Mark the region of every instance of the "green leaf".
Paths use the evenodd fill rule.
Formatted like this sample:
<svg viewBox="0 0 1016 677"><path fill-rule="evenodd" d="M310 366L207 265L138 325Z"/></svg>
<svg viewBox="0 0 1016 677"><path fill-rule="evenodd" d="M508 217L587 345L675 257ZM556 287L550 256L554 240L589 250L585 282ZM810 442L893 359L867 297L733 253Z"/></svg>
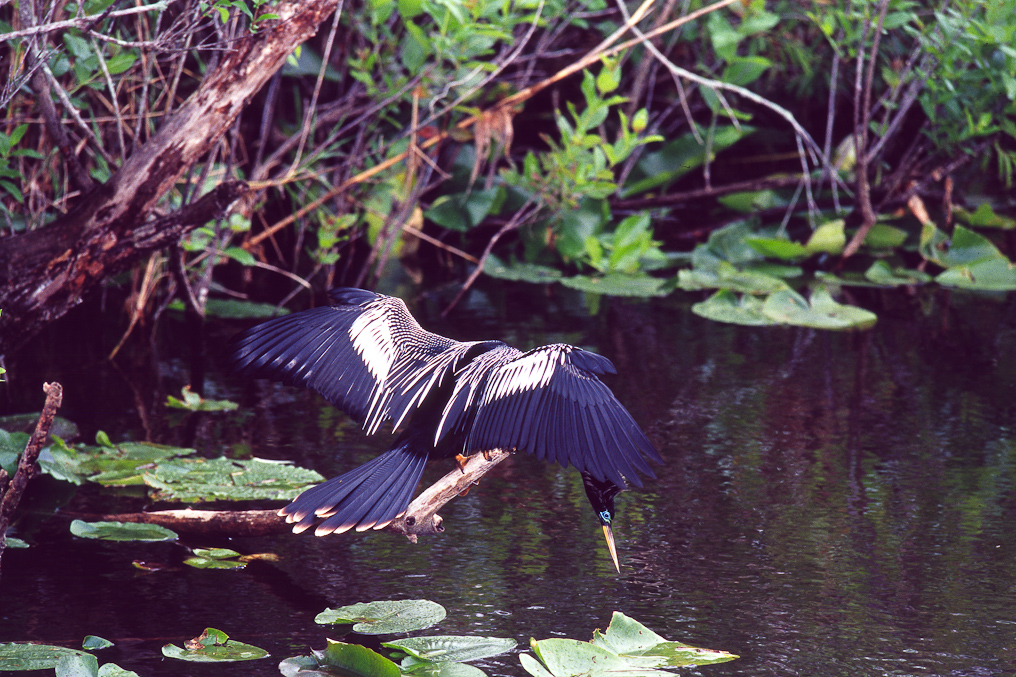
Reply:
<svg viewBox="0 0 1016 677"><path fill-rule="evenodd" d="M1003 256L999 256L975 261L969 264L953 266L937 276L934 280L943 286L982 291L1009 291L1016 290L1016 266Z"/></svg>
<svg viewBox="0 0 1016 677"><path fill-rule="evenodd" d="M940 256L940 262L947 267L961 266L984 259L1000 259L1007 260L995 246L985 237L960 225L956 225L947 252Z"/></svg>
<svg viewBox="0 0 1016 677"><path fill-rule="evenodd" d="M231 247L226 249L223 253L231 259L240 263L245 266L254 266L257 262L252 253L240 247Z"/></svg>
<svg viewBox="0 0 1016 677"><path fill-rule="evenodd" d="M932 276L921 271L900 268L892 269L885 261L879 260L872 264L865 273L865 278L873 283L884 286L919 285L932 281Z"/></svg>
<svg viewBox="0 0 1016 677"><path fill-rule="evenodd" d="M556 677L584 676L647 677L664 677L666 674L654 669L666 663L665 659L653 657L629 656L620 656L608 650L590 643L569 639L552 638L538 641L531 639L531 648L549 672Z"/></svg>
<svg viewBox="0 0 1016 677"><path fill-rule="evenodd" d="M369 648L356 644L348 644L334 641L329 639L327 649L321 654L316 654L321 667L329 668L329 674L339 674L345 677L400 677L401 673L397 665Z"/></svg>
<svg viewBox="0 0 1016 677"><path fill-rule="evenodd" d="M19 549L29 548L30 547L28 543L18 538L13 537L8 535L6 538L6 546L8 549L12 549L16 548Z"/></svg>
<svg viewBox="0 0 1016 677"><path fill-rule="evenodd" d="M247 644L231 640L222 631L207 627L202 634L186 643L188 648L181 648L171 644L163 645L162 654L169 658L193 662L212 662L217 663L256 660L268 657L269 653L263 649Z"/></svg>
<svg viewBox="0 0 1016 677"><path fill-rule="evenodd" d="M792 325L831 330L866 330L875 324L877 317L869 311L853 306L842 305L835 302L825 287L817 287L812 293L810 302L796 292L789 290L774 293L767 298L763 307L763 313L772 320Z"/></svg>
<svg viewBox="0 0 1016 677"><path fill-rule="evenodd" d="M207 301L205 311L207 315L227 319L254 319L269 318L289 314L290 310L268 303L258 303L244 300L211 298Z"/></svg>
<svg viewBox="0 0 1016 677"><path fill-rule="evenodd" d="M989 203L983 201L973 213L961 207L954 207L953 213L957 220L968 225L973 227L996 228L1006 230L1010 230L1016 228L1016 219L1002 215L997 214Z"/></svg>
<svg viewBox="0 0 1016 677"><path fill-rule="evenodd" d="M97 636L91 635L86 635L82 644L82 648L86 650L98 650L114 646L113 642Z"/></svg>
<svg viewBox="0 0 1016 677"><path fill-rule="evenodd" d="M908 234L906 230L880 223L876 223L869 231L864 240L864 244L869 247L876 249L894 249L902 245L906 241Z"/></svg>
<svg viewBox="0 0 1016 677"><path fill-rule="evenodd" d="M840 219L823 224L815 229L805 246L811 253L819 253L840 254L843 250L846 243L844 220Z"/></svg>
<svg viewBox="0 0 1016 677"><path fill-rule="evenodd" d="M155 524L114 522L110 521L90 522L85 522L81 520L74 520L70 526L70 530L73 535L83 538L113 541L162 541L175 540L179 537L175 532Z"/></svg>
<svg viewBox="0 0 1016 677"><path fill-rule="evenodd" d="M523 281L538 284L552 283L562 277L562 273L558 269L531 263L517 262L507 265L493 255L489 255L484 267L484 273L494 278L515 281Z"/></svg>
<svg viewBox="0 0 1016 677"><path fill-rule="evenodd" d="M580 275L559 279L561 283L568 287L590 293L602 294L610 296L635 297L643 298L666 295L666 280L646 275L629 275L621 273L610 273L600 276L588 276Z"/></svg>
<svg viewBox="0 0 1016 677"><path fill-rule="evenodd" d="M410 632L432 626L445 618L446 611L440 604L427 600L395 600L353 604L336 609L327 609L314 618L317 624L352 624L355 632L372 635Z"/></svg>
<svg viewBox="0 0 1016 677"><path fill-rule="evenodd" d="M750 294L743 294L739 296L730 290L719 290L706 300L692 305L692 312L700 316L714 321L751 326L771 326L779 324L763 314L763 300Z"/></svg>
<svg viewBox="0 0 1016 677"><path fill-rule="evenodd" d="M791 261L800 260L809 257L812 253L808 248L800 244L784 238L745 237L745 242L751 247L764 256L777 259Z"/></svg>
<svg viewBox="0 0 1016 677"><path fill-rule="evenodd" d="M434 662L420 661L408 656L401 661L400 667L403 675L410 675L414 677L486 677L486 673L474 666L457 662Z"/></svg>
<svg viewBox="0 0 1016 677"><path fill-rule="evenodd" d="M171 408L176 408L191 411L232 411L238 409L238 404L227 400L219 400L205 399L190 390L190 386L187 385L182 388L182 399L178 399L168 394L166 405Z"/></svg>
<svg viewBox="0 0 1016 677"><path fill-rule="evenodd" d="M108 70L111 75L117 75L125 72L131 68L137 60L138 56L132 52L124 52L107 59L106 64Z"/></svg>
<svg viewBox="0 0 1016 677"><path fill-rule="evenodd" d="M506 638L465 636L422 636L381 643L384 647L401 650L421 661L438 662L465 661L480 659L498 655L513 649L517 643L514 639Z"/></svg>
<svg viewBox="0 0 1016 677"><path fill-rule="evenodd" d="M731 661L738 656L726 652L699 648L678 642L668 641L642 624L620 612L615 611L605 634L595 630L592 643L621 655L632 655L657 657L665 660L664 666L672 667L711 664Z"/></svg>
<svg viewBox="0 0 1016 677"><path fill-rule="evenodd" d="M165 460L146 470L143 475L144 483L155 490L153 500L192 502L214 500L291 500L309 486L325 479L317 472L292 465L288 462L262 459L236 460L221 457L217 459L194 458Z"/></svg>
<svg viewBox="0 0 1016 677"><path fill-rule="evenodd" d="M724 289L751 294L768 294L790 289L789 285L783 280L765 273L748 270L740 270L725 261L720 261L713 270L698 268L678 271L678 286L686 290L717 289Z"/></svg>
<svg viewBox="0 0 1016 677"><path fill-rule="evenodd" d="M645 154L636 164L621 191L622 197L627 197L666 186L703 164L706 158L706 145L698 141L693 134L689 133L665 144L657 150ZM714 156L756 130L752 127L742 124L739 129L732 126L720 126L715 130L710 148Z"/></svg>
<svg viewBox="0 0 1016 677"><path fill-rule="evenodd" d="M0 643L0 671L13 671L46 670L55 668L60 659L71 656L90 656L86 652L59 646L39 644L21 643Z"/></svg>

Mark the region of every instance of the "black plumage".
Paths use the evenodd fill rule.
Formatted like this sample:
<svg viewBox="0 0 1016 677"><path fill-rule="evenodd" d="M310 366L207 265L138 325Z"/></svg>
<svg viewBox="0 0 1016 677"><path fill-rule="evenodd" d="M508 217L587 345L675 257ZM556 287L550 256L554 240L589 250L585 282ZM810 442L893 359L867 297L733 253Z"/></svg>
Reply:
<svg viewBox="0 0 1016 677"><path fill-rule="evenodd" d="M565 344L554 344L522 352L499 341L459 342L425 331L410 314L402 300L358 289L337 289L331 292L332 305L277 318L256 326L235 338L229 348L232 365L242 373L313 389L353 417L371 435L389 420L401 432L390 450L350 472L309 489L280 511L299 533L315 525L315 534L382 528L405 512L428 458L471 454L496 449L529 452L538 458L577 468L582 474L586 493L604 529L615 567L617 562L611 530L615 497L628 481L641 487L638 473L654 476L645 459L662 460L627 411L596 376L616 372L608 358Z"/></svg>

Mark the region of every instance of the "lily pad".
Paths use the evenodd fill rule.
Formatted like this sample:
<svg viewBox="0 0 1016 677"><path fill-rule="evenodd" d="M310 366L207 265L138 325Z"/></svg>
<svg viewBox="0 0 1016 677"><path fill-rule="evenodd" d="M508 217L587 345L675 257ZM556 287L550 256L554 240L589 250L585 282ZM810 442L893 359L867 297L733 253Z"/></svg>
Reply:
<svg viewBox="0 0 1016 677"><path fill-rule="evenodd" d="M806 258L812 255L812 251L803 245L784 238L745 238L747 244L764 256L780 260L795 261Z"/></svg>
<svg viewBox="0 0 1016 677"><path fill-rule="evenodd" d="M740 270L728 262L720 261L713 270L697 267L690 270L680 270L678 274L678 286L685 290L724 289L749 294L767 294L790 289L789 285L782 279L763 273L746 270Z"/></svg>
<svg viewBox="0 0 1016 677"><path fill-rule="evenodd" d="M438 623L446 617L446 611L440 604L427 600L397 600L354 604L335 609L327 609L316 616L315 622L319 624L353 624L353 632L374 635L411 632L429 627Z"/></svg>
<svg viewBox="0 0 1016 677"><path fill-rule="evenodd" d="M983 291L1009 291L1016 290L1016 266L1005 257L1001 255L997 257L979 260L968 264L955 266L949 268L935 278L936 282L944 286Z"/></svg>
<svg viewBox="0 0 1016 677"><path fill-rule="evenodd" d="M367 647L328 640L328 646L325 651L314 651L311 656L301 656L285 659L279 666L280 672L287 677L333 677L338 674L347 677L401 677L401 672L396 664Z"/></svg>
<svg viewBox="0 0 1016 677"><path fill-rule="evenodd" d="M730 290L719 290L707 299L692 306L692 312L702 317L715 321L751 326L772 326L778 324L763 313L764 301L757 297L747 294L739 296Z"/></svg>
<svg viewBox="0 0 1016 677"><path fill-rule="evenodd" d="M206 628L201 635L185 643L185 649L172 644L162 646L163 655L170 658L193 662L235 662L261 659L270 656L268 652L260 648L230 639L224 632L213 628Z"/></svg>
<svg viewBox="0 0 1016 677"><path fill-rule="evenodd" d="M580 675L584 677L664 677L671 674L660 668L727 662L738 657L727 652L702 649L667 640L635 620L616 611L605 633L595 632L592 642L582 642L570 639L554 638L539 641L531 640L531 646L539 661L526 654L519 656L523 666L533 677L574 677Z"/></svg>
<svg viewBox="0 0 1016 677"><path fill-rule="evenodd" d="M179 537L175 532L155 524L115 522L85 522L81 520L74 520L70 526L70 530L73 535L83 538L113 541L164 541L175 540Z"/></svg>
<svg viewBox="0 0 1016 677"><path fill-rule="evenodd" d="M156 490L152 495L155 500L191 502L217 500L291 500L310 485L323 481L323 477L317 472L292 465L288 462L259 459L234 460L221 457L217 459L174 459L161 462L143 473L144 484Z"/></svg>
<svg viewBox="0 0 1016 677"><path fill-rule="evenodd" d="M562 273L555 268L524 262L515 262L511 264L506 264L491 254L484 265L483 273L495 278L513 281L522 281L539 284L553 282L562 277Z"/></svg>
<svg viewBox="0 0 1016 677"><path fill-rule="evenodd" d="M563 285L589 293L602 294L610 296L633 297L645 298L665 295L666 280L646 275L628 275L620 273L610 273L600 276L588 276L580 275L559 279Z"/></svg>
<svg viewBox="0 0 1016 677"><path fill-rule="evenodd" d="M183 409L190 411L203 411L207 412L222 411L232 411L237 409L239 405L237 403L227 400L222 400L206 399L190 390L190 386L187 385L182 388L181 395L182 400L171 395L167 396L167 406L171 408Z"/></svg>
<svg viewBox="0 0 1016 677"><path fill-rule="evenodd" d="M411 675L415 677L485 677L486 673L474 666L465 663L455 662L440 662L420 661L408 655L399 666L403 675Z"/></svg>
<svg viewBox="0 0 1016 677"><path fill-rule="evenodd" d="M110 641L101 637L92 635L88 635L83 639L82 648L86 650L97 650L112 647L114 644Z"/></svg>
<svg viewBox="0 0 1016 677"><path fill-rule="evenodd" d="M973 213L961 207L953 207L953 213L957 220L974 227L995 228L1008 230L1016 228L1016 219L997 214L989 203L983 201Z"/></svg>
<svg viewBox="0 0 1016 677"><path fill-rule="evenodd" d="M877 320L877 316L871 312L855 306L843 305L834 301L825 287L817 287L812 293L810 302L796 292L789 290L770 295L763 304L763 313L772 320L792 325L832 330L858 330L870 328Z"/></svg>
<svg viewBox="0 0 1016 677"><path fill-rule="evenodd" d="M884 261L878 260L865 272L865 278L871 282L883 286L907 286L923 284L929 282L933 279L929 274L917 270L898 268L893 269Z"/></svg>
<svg viewBox="0 0 1016 677"><path fill-rule="evenodd" d="M81 656L90 657L90 655L83 651L60 646L25 643L2 643L0 647L0 671L19 671L53 669L61 658L72 656Z"/></svg>
<svg viewBox="0 0 1016 677"><path fill-rule="evenodd" d="M517 643L514 639L506 638L467 636L422 636L381 643L385 647L400 650L421 661L438 662L450 662L476 660L501 654L513 649Z"/></svg>
<svg viewBox="0 0 1016 677"><path fill-rule="evenodd" d="M6 548L17 548L21 549L30 547L28 543L20 539L15 537L7 536L5 540L6 540Z"/></svg>

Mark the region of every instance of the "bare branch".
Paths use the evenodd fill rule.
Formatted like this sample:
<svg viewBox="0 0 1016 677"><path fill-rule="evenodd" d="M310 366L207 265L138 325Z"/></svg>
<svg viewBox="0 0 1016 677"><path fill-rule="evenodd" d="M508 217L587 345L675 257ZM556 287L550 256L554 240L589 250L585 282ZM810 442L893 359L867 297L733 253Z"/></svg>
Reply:
<svg viewBox="0 0 1016 677"><path fill-rule="evenodd" d="M45 24L3 34L0 38L4 42L35 35L71 28L77 28L92 33L91 27L95 24L97 19L106 18L114 18L142 13L150 11L163 11L172 3L178 0L163 0L163 1L148 5L109 12L96 16L83 17ZM96 37L114 42L118 41L96 33Z"/></svg>

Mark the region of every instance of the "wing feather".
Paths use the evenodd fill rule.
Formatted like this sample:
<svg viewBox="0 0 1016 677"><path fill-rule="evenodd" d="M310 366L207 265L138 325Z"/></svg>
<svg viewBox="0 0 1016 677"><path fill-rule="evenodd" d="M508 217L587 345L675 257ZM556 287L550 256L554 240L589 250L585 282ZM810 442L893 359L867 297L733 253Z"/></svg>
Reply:
<svg viewBox="0 0 1016 677"><path fill-rule="evenodd" d="M424 401L433 388L437 387L478 344L462 344L422 329L400 299L361 290L337 289L330 293L334 304L277 318L256 326L235 338L229 348L231 361L237 370L248 375L279 380L287 384L313 389L357 420L370 435L386 421L393 420L400 423Z"/></svg>
<svg viewBox="0 0 1016 677"><path fill-rule="evenodd" d="M622 487L626 478L641 486L637 472L653 476L645 458L660 461L660 457L630 415L596 374L614 373L613 365L604 357L565 344L554 344L523 353L506 347L492 350L469 363L457 377L455 392L447 405L438 430L438 439L453 429L467 430L464 452L468 454L497 448L518 450L589 473L600 481L609 480Z"/></svg>

